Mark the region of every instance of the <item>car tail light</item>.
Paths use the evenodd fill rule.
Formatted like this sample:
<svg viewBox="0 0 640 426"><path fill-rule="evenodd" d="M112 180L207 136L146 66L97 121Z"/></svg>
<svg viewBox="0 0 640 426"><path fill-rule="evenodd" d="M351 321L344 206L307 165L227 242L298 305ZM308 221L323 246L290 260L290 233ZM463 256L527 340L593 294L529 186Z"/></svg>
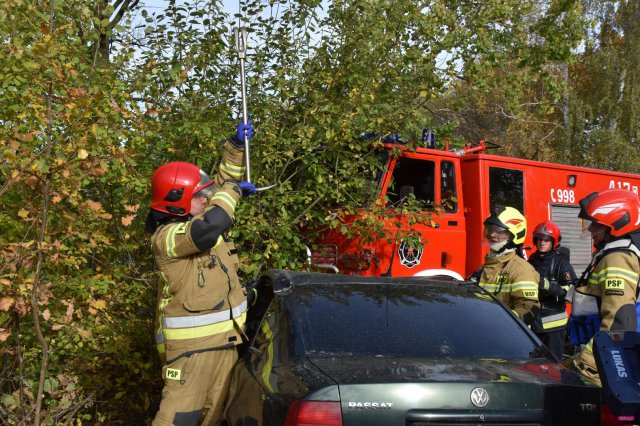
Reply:
<svg viewBox="0 0 640 426"><path fill-rule="evenodd" d="M620 425L631 424L635 423L635 416L617 416L612 412L607 404L600 404L600 417L601 421L600 422L601 426L613 426Z"/></svg>
<svg viewBox="0 0 640 426"><path fill-rule="evenodd" d="M286 419L285 426L311 426L315 425L332 426L342 426L342 415L340 402L330 401L295 401L290 408Z"/></svg>

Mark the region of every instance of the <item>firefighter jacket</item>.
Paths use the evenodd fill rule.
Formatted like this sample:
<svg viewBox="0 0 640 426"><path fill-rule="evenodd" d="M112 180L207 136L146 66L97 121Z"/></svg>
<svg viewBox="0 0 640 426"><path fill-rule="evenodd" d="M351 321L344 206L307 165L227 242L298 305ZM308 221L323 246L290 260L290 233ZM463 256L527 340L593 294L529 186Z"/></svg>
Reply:
<svg viewBox="0 0 640 426"><path fill-rule="evenodd" d="M546 253L541 253L537 251L530 257L529 262L540 275L539 290L540 314L532 325L532 330L538 333L549 332L564 328L568 321L568 316L565 309L565 298L570 286L577 278L574 270L567 258L567 257L554 250Z"/></svg>
<svg viewBox="0 0 640 426"><path fill-rule="evenodd" d="M206 351L240 344L246 316L247 305L246 294L238 278L239 259L235 247L225 239L225 234L231 227L236 204L241 196L237 181L244 173L242 153L227 142L223 159L218 169L216 180L218 189L210 199L204 213L185 221L174 221L159 226L151 237L151 244L160 277L157 313L156 342L162 357L167 363L196 352Z"/></svg>
<svg viewBox="0 0 640 426"><path fill-rule="evenodd" d="M539 275L527 261L518 256L513 250L504 254L497 256L491 253L486 256L478 284L515 312L526 324L532 324L539 310L538 289Z"/></svg>
<svg viewBox="0 0 640 426"><path fill-rule="evenodd" d="M637 327L637 316L635 306L638 288L637 284L640 277L640 252L630 239L621 239L606 244L602 250L594 255L591 263L585 272L586 279L581 278L581 283L587 284L575 289L576 292L595 296L601 320L600 330L625 331L635 331ZM593 353L593 336L582 350L571 361L574 367L583 375L595 383L600 384L599 376L595 359Z"/></svg>
<svg viewBox="0 0 640 426"><path fill-rule="evenodd" d="M600 330L606 330L635 331L637 327L637 316L635 308L635 304L637 297L638 281L640 277L640 250L628 239L614 241L606 244L602 250L595 255L586 278L586 286L577 287L576 292L595 296L598 303L599 312L602 320Z"/></svg>

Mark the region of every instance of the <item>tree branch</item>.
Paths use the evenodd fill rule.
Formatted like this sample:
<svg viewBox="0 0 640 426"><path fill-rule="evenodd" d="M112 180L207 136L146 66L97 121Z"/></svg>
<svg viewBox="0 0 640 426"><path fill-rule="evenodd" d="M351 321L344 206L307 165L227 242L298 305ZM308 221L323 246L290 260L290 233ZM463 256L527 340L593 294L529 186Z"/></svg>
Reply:
<svg viewBox="0 0 640 426"><path fill-rule="evenodd" d="M127 11L132 9L138 5L139 0L117 0L114 5L114 9L118 9L119 6L122 5L118 11L109 23L108 29L110 30L114 28L120 21L124 15Z"/></svg>

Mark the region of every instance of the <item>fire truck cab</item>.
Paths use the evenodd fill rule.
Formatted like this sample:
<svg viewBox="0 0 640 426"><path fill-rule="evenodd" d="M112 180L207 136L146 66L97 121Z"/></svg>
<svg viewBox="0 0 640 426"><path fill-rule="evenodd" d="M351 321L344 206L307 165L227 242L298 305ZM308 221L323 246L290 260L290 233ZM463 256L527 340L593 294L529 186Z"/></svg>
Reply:
<svg viewBox="0 0 640 426"><path fill-rule="evenodd" d="M613 188L627 189L637 194L640 186L640 175L540 162L487 154L485 143L481 141L478 145L456 150L451 149L419 148L411 150L401 146L399 155L389 155L378 189L378 198L396 206L410 193L427 204L440 206L440 214L433 215L430 223L410 226L411 233L422 241L422 247L415 247L400 237L392 241L381 239L372 244L365 245L336 231L327 232L313 248L310 258L312 265L346 274L395 276L446 275L458 279L466 278L481 266L489 247L483 243L483 221L498 205L515 207L527 217L528 231L524 246L529 255L534 251L531 233L536 224L551 219L560 227L562 235L561 245L570 252L570 260L578 275L590 262L592 251L591 236L581 237L584 221L578 218L579 200L592 192ZM396 214L397 223L409 228L397 210L388 209L390 214ZM398 152L398 145L385 144L387 152ZM402 235L397 229L388 229L388 235Z"/></svg>

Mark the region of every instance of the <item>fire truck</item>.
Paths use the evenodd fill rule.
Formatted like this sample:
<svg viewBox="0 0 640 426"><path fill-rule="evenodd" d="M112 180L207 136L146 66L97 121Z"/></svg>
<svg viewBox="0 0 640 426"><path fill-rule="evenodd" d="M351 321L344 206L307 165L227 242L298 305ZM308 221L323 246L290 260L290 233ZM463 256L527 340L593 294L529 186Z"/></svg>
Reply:
<svg viewBox="0 0 640 426"><path fill-rule="evenodd" d="M562 235L561 245L569 254L571 263L578 274L589 264L592 253L592 242L589 234L583 233L584 221L578 218L579 200L593 192L611 188L626 189L638 194L640 175L520 159L488 154L486 149L492 145L481 140L478 144L467 144L463 149L450 149L448 142L443 149L437 149L432 142L425 147L411 149L391 143L384 144L386 164L378 182L377 200L389 206L388 214L394 216L390 223L398 224L387 230L387 235L398 235L398 238L381 238L365 245L357 238L346 236L336 230L327 231L307 250L312 268L339 273L372 276L424 276L443 275L457 279L466 278L480 267L489 248L483 241L483 221L496 206L511 206L522 212L527 219L528 231L524 246L527 256L534 250L531 233L536 224L551 219L560 227ZM393 209L409 194L428 205L440 206L440 214L433 214L430 221L409 226L400 208ZM357 214L341 218L347 222L356 220ZM409 233L414 236L413 240L399 237ZM366 214L366 210L361 210L359 214ZM421 244L414 243L418 237Z"/></svg>

